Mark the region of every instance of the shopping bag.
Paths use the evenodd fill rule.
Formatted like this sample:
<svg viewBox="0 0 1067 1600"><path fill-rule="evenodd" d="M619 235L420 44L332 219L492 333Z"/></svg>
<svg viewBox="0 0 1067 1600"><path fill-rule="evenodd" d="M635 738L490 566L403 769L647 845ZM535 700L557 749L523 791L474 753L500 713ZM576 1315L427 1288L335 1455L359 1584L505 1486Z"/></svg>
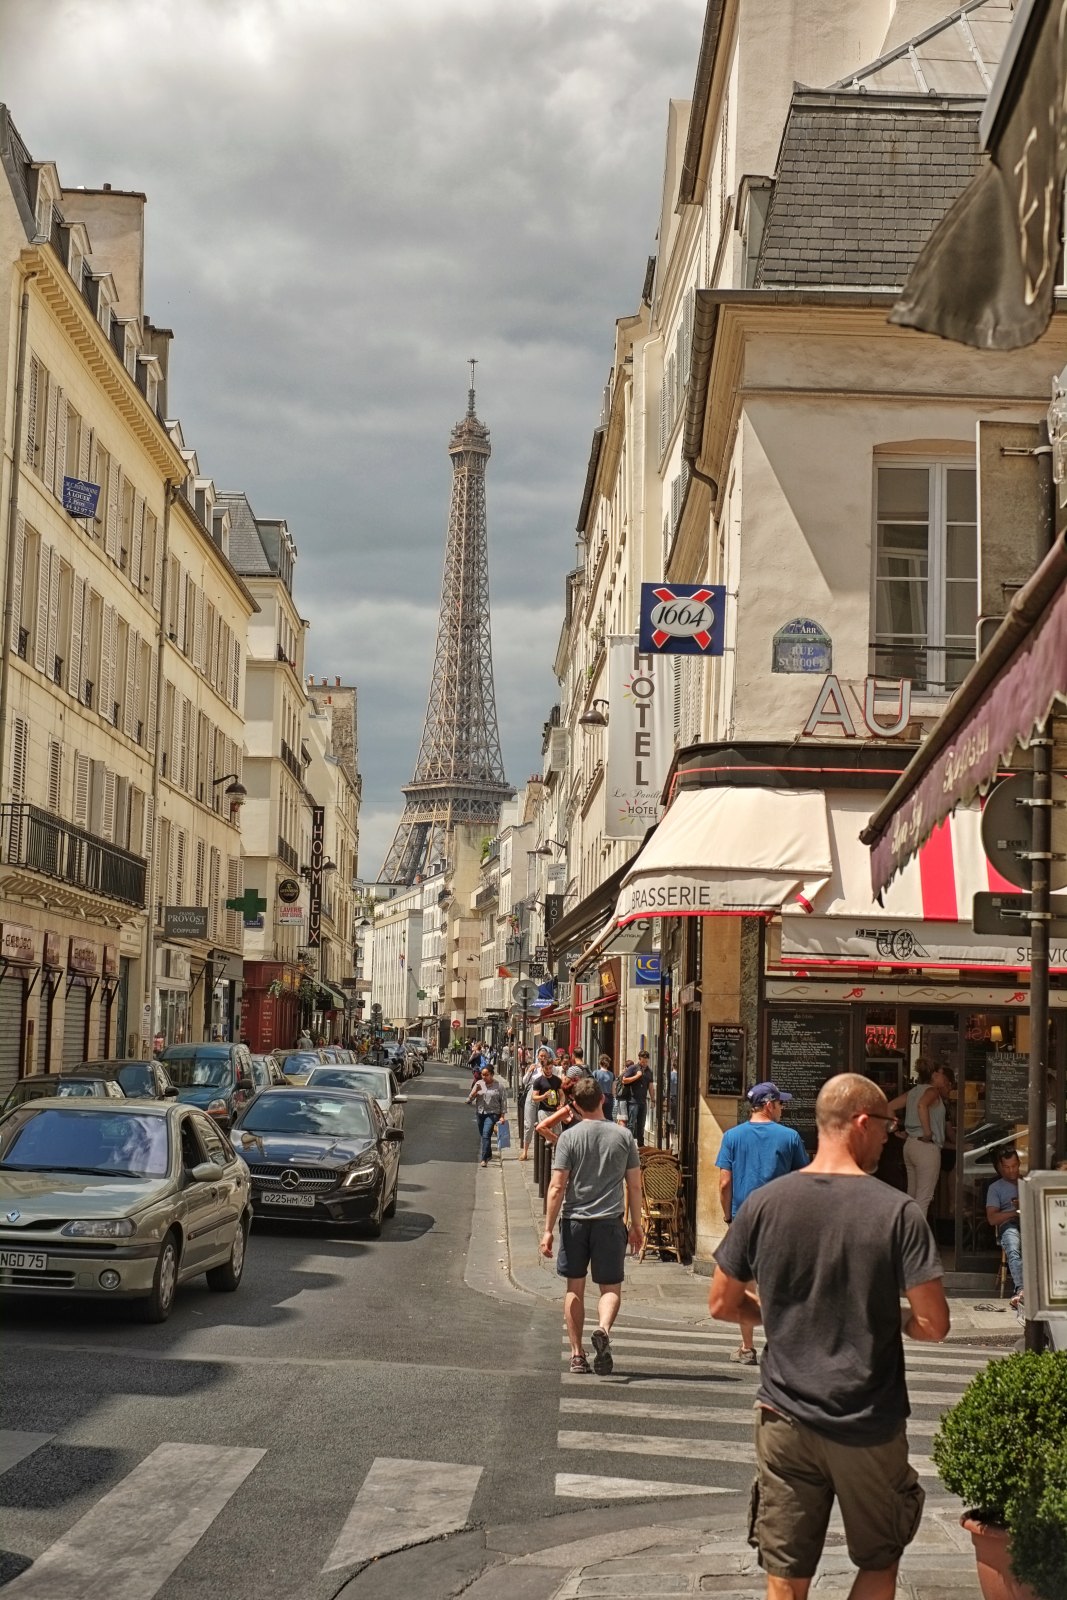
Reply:
<svg viewBox="0 0 1067 1600"><path fill-rule="evenodd" d="M503 1151L511 1147L511 1135L510 1124L505 1121L499 1121L496 1126L497 1146L499 1151Z"/></svg>

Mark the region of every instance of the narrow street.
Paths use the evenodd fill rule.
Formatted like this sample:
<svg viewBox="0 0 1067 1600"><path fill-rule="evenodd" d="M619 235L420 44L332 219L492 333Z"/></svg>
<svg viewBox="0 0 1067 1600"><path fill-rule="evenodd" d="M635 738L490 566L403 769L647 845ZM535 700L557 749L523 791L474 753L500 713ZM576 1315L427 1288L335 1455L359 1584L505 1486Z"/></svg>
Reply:
<svg viewBox="0 0 1067 1600"><path fill-rule="evenodd" d="M461 1529L512 1531L512 1554L671 1516L730 1509L738 1529L751 1472L751 1396L759 1374L729 1364L732 1330L664 1328L625 1313L616 1340L617 1374L605 1382L566 1374L558 1308L508 1285L499 1170L477 1168L470 1114L462 1104L466 1073L436 1063L410 1085L399 1211L380 1241L324 1237L298 1225L256 1226L244 1283L236 1297L211 1295L200 1280L183 1289L167 1325L141 1328L120 1307L11 1306L6 1313L0 1488L5 1533L0 1580L12 1600L193 1600L197 1597L334 1596L363 1568L348 1590L354 1599L394 1592L400 1579L413 1596L440 1596L486 1565L485 1534L440 1541ZM985 1359L980 1351L919 1351L912 1364L913 1451L930 1492L938 1490L926 1455L935 1417ZM554 1594L552 1573L525 1571L530 1594Z"/></svg>

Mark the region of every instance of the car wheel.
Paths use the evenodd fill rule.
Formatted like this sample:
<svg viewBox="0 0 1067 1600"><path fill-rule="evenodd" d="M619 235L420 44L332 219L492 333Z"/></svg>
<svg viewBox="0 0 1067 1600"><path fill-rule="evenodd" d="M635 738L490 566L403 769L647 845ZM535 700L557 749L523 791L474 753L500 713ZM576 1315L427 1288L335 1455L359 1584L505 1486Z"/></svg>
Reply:
<svg viewBox="0 0 1067 1600"><path fill-rule="evenodd" d="M177 1285L179 1258L179 1246L176 1234L171 1230L164 1240L156 1265L151 1293L135 1303L139 1320L150 1324L163 1323L171 1313Z"/></svg>
<svg viewBox="0 0 1067 1600"><path fill-rule="evenodd" d="M248 1227L246 1219L242 1217L237 1226L229 1258L226 1262L208 1270L206 1274L206 1279L209 1289L215 1292L233 1292L240 1286L245 1262Z"/></svg>

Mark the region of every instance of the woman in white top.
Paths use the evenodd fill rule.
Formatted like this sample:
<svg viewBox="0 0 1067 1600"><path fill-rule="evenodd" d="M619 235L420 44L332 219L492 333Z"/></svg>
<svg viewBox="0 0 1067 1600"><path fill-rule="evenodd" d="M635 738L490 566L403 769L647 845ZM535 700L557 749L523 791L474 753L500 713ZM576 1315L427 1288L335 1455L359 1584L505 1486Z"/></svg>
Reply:
<svg viewBox="0 0 1067 1600"><path fill-rule="evenodd" d="M925 1216L935 1193L941 1170L941 1151L946 1142L947 1128L947 1105L954 1086L951 1072L946 1068L934 1065L920 1057L914 1066L918 1081L907 1091L889 1103L888 1110L893 1113L903 1108L903 1120L906 1137L904 1156L909 1196L915 1200Z"/></svg>

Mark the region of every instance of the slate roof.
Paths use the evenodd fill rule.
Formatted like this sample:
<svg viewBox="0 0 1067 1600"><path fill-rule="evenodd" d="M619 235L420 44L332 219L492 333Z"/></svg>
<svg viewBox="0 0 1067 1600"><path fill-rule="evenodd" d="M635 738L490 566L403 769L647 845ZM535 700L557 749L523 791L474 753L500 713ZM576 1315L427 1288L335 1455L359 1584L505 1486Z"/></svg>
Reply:
<svg viewBox="0 0 1067 1600"><path fill-rule="evenodd" d="M976 101L936 101L927 96L889 97L796 90L781 144L776 180L763 237L755 286L762 288L900 288L926 239L979 168L980 157L977 133L981 104Z"/></svg>
<svg viewBox="0 0 1067 1600"><path fill-rule="evenodd" d="M239 493L219 493L215 504L220 508L228 510L230 515L229 551L230 562L242 577L269 576L276 575L264 549L256 519L246 496Z"/></svg>
<svg viewBox="0 0 1067 1600"><path fill-rule="evenodd" d="M990 88L1005 47L1017 6L1017 0L968 0L939 21L885 52L880 58L831 87L838 89L850 88L879 93L928 93L939 95L985 96Z"/></svg>

